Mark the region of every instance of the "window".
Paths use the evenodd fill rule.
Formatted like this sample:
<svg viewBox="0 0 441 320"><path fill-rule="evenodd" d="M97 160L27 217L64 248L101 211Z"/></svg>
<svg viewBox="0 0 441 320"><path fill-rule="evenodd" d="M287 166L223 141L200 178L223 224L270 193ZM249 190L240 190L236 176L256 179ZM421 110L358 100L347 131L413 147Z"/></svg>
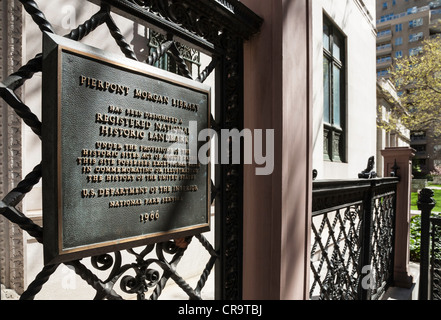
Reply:
<svg viewBox="0 0 441 320"><path fill-rule="evenodd" d="M403 38L401 37L397 37L395 40L395 45L399 46L397 45L402 45L403 43Z"/></svg>
<svg viewBox="0 0 441 320"><path fill-rule="evenodd" d="M410 137L412 141L417 140L425 140L426 138L426 132L424 131L412 131L410 135Z"/></svg>
<svg viewBox="0 0 441 320"><path fill-rule="evenodd" d="M406 12L407 12L408 15L417 13L418 11L418 10L417 6L413 6L415 7L408 8Z"/></svg>
<svg viewBox="0 0 441 320"><path fill-rule="evenodd" d="M324 101L323 110L324 132L324 156L325 160L340 162L345 162L345 102L346 98L345 81L345 38L337 28L325 17L323 27L323 43L324 49L323 53L324 57L323 62L323 83Z"/></svg>
<svg viewBox="0 0 441 320"><path fill-rule="evenodd" d="M392 46L390 43L388 44L377 46L376 50L378 51L387 50L392 48Z"/></svg>
<svg viewBox="0 0 441 320"><path fill-rule="evenodd" d="M181 54L184 58L184 62L191 74L193 71L193 67L197 68L197 72L200 72L200 52L194 49L182 44L177 44L178 49ZM148 38L148 46L150 54L156 51L159 46L166 41L166 36L163 35L157 32L152 29L146 29L145 31L141 29L141 32L145 32ZM164 70L178 74L179 72L179 66L171 54L165 53L155 64L155 66Z"/></svg>
<svg viewBox="0 0 441 320"><path fill-rule="evenodd" d="M383 2L383 9L387 9L388 7L388 3L387 2Z"/></svg>
<svg viewBox="0 0 441 320"><path fill-rule="evenodd" d="M409 49L409 56L412 56L417 55L423 51L423 47L421 46L420 46L413 48Z"/></svg>
<svg viewBox="0 0 441 320"><path fill-rule="evenodd" d="M377 34L377 38L380 38L386 36L390 36L392 33L390 29L387 30L381 31L380 30Z"/></svg>
<svg viewBox="0 0 441 320"><path fill-rule="evenodd" d="M381 57L377 58L377 64L385 63L387 62L391 62L392 59L391 56L383 56L385 57Z"/></svg>
<svg viewBox="0 0 441 320"><path fill-rule="evenodd" d="M392 13L385 15L381 16L380 21L381 22L389 21L393 19L394 19L394 13Z"/></svg>
<svg viewBox="0 0 441 320"><path fill-rule="evenodd" d="M402 31L402 24L399 24L395 25L395 31L398 32Z"/></svg>
<svg viewBox="0 0 441 320"><path fill-rule="evenodd" d="M385 77L389 74L389 70L388 69L385 69L377 71L377 76L378 78Z"/></svg>
<svg viewBox="0 0 441 320"><path fill-rule="evenodd" d="M409 28L413 28L418 27L423 25L423 18L420 18L416 19L409 21Z"/></svg>
<svg viewBox="0 0 441 320"><path fill-rule="evenodd" d="M423 39L423 36L424 38L423 32L417 32L419 33L410 34L409 37L409 42L415 42Z"/></svg>
<svg viewBox="0 0 441 320"><path fill-rule="evenodd" d="M396 51L395 56L398 60L399 59L403 57L403 54L401 50L400 51Z"/></svg>

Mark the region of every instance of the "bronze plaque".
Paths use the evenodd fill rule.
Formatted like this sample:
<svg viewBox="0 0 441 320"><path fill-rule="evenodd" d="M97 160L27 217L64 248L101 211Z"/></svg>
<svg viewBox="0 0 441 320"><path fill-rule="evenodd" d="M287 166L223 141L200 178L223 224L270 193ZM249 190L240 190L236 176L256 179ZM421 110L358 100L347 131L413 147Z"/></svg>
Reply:
<svg viewBox="0 0 441 320"><path fill-rule="evenodd" d="M210 87L156 68L54 35L44 34L43 45L43 198L44 250L45 264L55 263L156 242L180 238L207 231L210 227L210 166L190 159L191 154L189 144L190 135L209 127L210 111Z"/></svg>

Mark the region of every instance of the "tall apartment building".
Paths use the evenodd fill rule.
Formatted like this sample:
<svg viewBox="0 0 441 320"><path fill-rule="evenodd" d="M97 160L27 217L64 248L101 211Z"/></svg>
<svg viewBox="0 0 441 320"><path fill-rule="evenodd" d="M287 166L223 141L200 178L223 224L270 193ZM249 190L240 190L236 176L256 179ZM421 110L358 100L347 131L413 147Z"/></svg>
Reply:
<svg viewBox="0 0 441 320"><path fill-rule="evenodd" d="M441 33L441 24L437 23L441 20L441 1L415 0L377 0L377 20L376 24L377 28L376 52L377 64L377 78L388 78L389 69L393 64L393 60L419 54L423 49L422 41ZM416 150L416 155L414 159L414 166L421 170L422 174L426 174L433 170L435 165L441 164L441 143L436 142L428 127L427 131L411 132L411 147Z"/></svg>
<svg viewBox="0 0 441 320"><path fill-rule="evenodd" d="M422 46L421 41L428 38L441 31L437 27L437 22L441 17L441 1L415 0L377 0L377 21L376 25L378 30L377 37L377 77L387 77L388 69L392 64L394 58L398 58L415 55L422 51Z"/></svg>

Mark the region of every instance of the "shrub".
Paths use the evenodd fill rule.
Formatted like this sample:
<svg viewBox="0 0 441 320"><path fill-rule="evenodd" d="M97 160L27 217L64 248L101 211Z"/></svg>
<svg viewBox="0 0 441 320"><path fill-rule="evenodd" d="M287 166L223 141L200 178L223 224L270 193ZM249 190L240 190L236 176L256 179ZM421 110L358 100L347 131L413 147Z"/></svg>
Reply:
<svg viewBox="0 0 441 320"><path fill-rule="evenodd" d="M410 229L410 260L416 262L420 262L421 256L420 257L421 245L421 215L416 215L411 218ZM432 213L431 216L441 218L441 214L437 213ZM441 239L441 230L437 229L438 239Z"/></svg>
<svg viewBox="0 0 441 320"><path fill-rule="evenodd" d="M410 229L410 260L415 262L419 262L420 261L420 257L421 235L421 215L416 215L411 218Z"/></svg>

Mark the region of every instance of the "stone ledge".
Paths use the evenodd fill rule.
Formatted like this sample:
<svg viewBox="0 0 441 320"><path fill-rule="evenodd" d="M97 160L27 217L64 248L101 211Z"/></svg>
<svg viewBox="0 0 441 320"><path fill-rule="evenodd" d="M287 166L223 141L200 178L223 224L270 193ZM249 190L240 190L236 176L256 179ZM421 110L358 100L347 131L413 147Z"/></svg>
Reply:
<svg viewBox="0 0 441 320"><path fill-rule="evenodd" d="M409 271L413 278L413 282L411 287L407 289L405 288L394 287L390 287L383 296L381 300L418 300L419 283L420 267L418 263L411 262L409 265Z"/></svg>

